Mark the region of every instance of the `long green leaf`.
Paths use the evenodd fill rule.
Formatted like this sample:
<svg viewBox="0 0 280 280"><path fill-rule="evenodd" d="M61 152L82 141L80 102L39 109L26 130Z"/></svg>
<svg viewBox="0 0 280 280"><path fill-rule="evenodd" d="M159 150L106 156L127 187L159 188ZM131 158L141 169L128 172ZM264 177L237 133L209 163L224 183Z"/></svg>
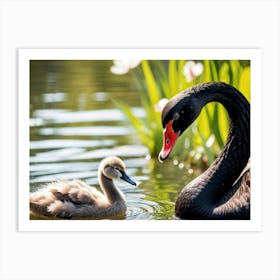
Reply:
<svg viewBox="0 0 280 280"><path fill-rule="evenodd" d="M180 60L179 63L178 68L179 84L179 91L185 90L187 87L186 77L185 76L183 71L186 61L184 60Z"/></svg>
<svg viewBox="0 0 280 280"><path fill-rule="evenodd" d="M220 112L219 106L221 106L220 104L216 103L214 104L215 108L214 112L212 125L214 134L218 144L220 148L222 148L224 144L223 138L222 135L221 127L220 126L221 120L224 116L220 115L222 114L219 114L224 112Z"/></svg>
<svg viewBox="0 0 280 280"><path fill-rule="evenodd" d="M221 82L224 82L229 84L230 82L230 78L231 80L229 72L229 66L227 62L224 62L220 68L219 74L219 78Z"/></svg>
<svg viewBox="0 0 280 280"><path fill-rule="evenodd" d="M157 84L156 79L155 81L154 76L149 65L148 61L144 60L142 62L142 66L144 74L145 80L147 87L148 92L150 101L152 106L154 106L159 100L161 96Z"/></svg>
<svg viewBox="0 0 280 280"><path fill-rule="evenodd" d="M214 81L219 81L218 73L215 62L212 60L210 62L210 69L213 82Z"/></svg>
<svg viewBox="0 0 280 280"><path fill-rule="evenodd" d="M140 138L141 142L148 146L150 148L152 148L152 141L149 129L147 128L142 120L135 116L133 112L130 107L122 102L114 100L114 102L119 109L125 114L130 121L131 124Z"/></svg>
<svg viewBox="0 0 280 280"><path fill-rule="evenodd" d="M168 75L169 79L170 89L171 90L169 98L178 93L179 77L178 73L177 72L177 65L176 60L171 60L170 62L169 60Z"/></svg>
<svg viewBox="0 0 280 280"><path fill-rule="evenodd" d="M218 127L219 133L221 137L221 143L224 143L221 145L220 146L221 149L222 147L226 141L228 133L229 125L228 116L226 112L224 107L220 104L219 103L217 107L218 113Z"/></svg>
<svg viewBox="0 0 280 280"><path fill-rule="evenodd" d="M210 62L209 60L205 60L204 63L204 74L203 72L204 80L205 82L209 82L212 81L212 77L211 73Z"/></svg>
<svg viewBox="0 0 280 280"><path fill-rule="evenodd" d="M232 74L232 79L231 83L234 87L238 88L239 87L240 75L241 70L241 66L238 60L230 60L230 67Z"/></svg>
<svg viewBox="0 0 280 280"><path fill-rule="evenodd" d="M249 67L245 67L242 72L240 78L239 86L239 90L242 92L249 102L250 102L250 69Z"/></svg>
<svg viewBox="0 0 280 280"><path fill-rule="evenodd" d="M153 64L155 71L154 70L155 79L158 81L157 84L158 85L161 96L161 98L168 98L169 95L170 97L171 88L170 90L170 85L168 81L168 74L165 65L166 61L163 61L155 60Z"/></svg>

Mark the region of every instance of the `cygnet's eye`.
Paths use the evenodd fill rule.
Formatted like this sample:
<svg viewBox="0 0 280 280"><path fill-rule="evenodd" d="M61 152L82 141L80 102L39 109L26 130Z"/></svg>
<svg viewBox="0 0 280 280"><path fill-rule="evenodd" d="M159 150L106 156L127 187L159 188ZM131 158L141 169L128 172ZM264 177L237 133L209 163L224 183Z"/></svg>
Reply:
<svg viewBox="0 0 280 280"><path fill-rule="evenodd" d="M122 176L122 172L115 167L116 166L108 165L105 169L104 167L104 172L103 170L104 175L108 177L109 178L113 179L116 178L120 178Z"/></svg>
<svg viewBox="0 0 280 280"><path fill-rule="evenodd" d="M122 176L123 172L119 167L113 167L117 172L120 178Z"/></svg>

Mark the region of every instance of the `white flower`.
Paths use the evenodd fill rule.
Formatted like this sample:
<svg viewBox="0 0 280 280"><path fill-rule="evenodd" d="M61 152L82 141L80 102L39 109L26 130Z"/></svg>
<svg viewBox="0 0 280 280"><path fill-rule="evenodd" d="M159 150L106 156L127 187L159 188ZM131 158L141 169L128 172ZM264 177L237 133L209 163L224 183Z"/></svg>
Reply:
<svg viewBox="0 0 280 280"><path fill-rule="evenodd" d="M130 70L136 67L140 64L141 60L113 60L114 65L113 66L112 65L110 69L113 74L122 75L128 73L129 71Z"/></svg>
<svg viewBox="0 0 280 280"><path fill-rule="evenodd" d="M202 74L203 70L203 64L199 62L197 63L196 63L193 61L187 61L183 68L183 73L185 77L187 82L191 82L194 78Z"/></svg>
<svg viewBox="0 0 280 280"><path fill-rule="evenodd" d="M160 100L159 101L156 105L155 103L155 111L158 112L162 112L163 109L169 100L166 98L164 98Z"/></svg>

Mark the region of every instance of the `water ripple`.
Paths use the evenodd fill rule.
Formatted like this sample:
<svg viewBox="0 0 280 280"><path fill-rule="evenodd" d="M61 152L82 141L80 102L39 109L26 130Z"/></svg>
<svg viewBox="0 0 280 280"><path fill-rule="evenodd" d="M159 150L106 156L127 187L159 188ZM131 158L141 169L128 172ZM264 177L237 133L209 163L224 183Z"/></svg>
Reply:
<svg viewBox="0 0 280 280"><path fill-rule="evenodd" d="M165 219L170 219L171 214L174 210L174 203L165 201L158 200L157 198L147 194L141 187L141 184L135 188L124 187L122 190L125 194L127 198L127 207L126 220L144 220Z"/></svg>
<svg viewBox="0 0 280 280"><path fill-rule="evenodd" d="M38 149L55 149L63 147L65 148L70 147L68 148L79 147L84 147L82 148L91 147L107 147L112 146L114 145L116 141L112 140L86 140L78 139L80 140L64 139L49 139L45 140L40 140L36 141L34 140L30 142L30 148L31 150Z"/></svg>
<svg viewBox="0 0 280 280"><path fill-rule="evenodd" d="M132 129L127 127L105 126L84 126L76 127L72 126L74 127L46 127L42 128L39 130L39 134L44 136L48 135L71 136L104 136L119 136L128 135L132 133Z"/></svg>
<svg viewBox="0 0 280 280"><path fill-rule="evenodd" d="M83 111L70 111L62 110L46 109L42 109L36 111L33 116L33 118L38 119L42 119L49 123L61 124L68 123L77 123L84 122L82 123L91 122L98 122L125 121L126 119L124 114L120 110L116 109L89 110ZM133 114L139 118L142 118L145 114L143 108L132 108Z"/></svg>

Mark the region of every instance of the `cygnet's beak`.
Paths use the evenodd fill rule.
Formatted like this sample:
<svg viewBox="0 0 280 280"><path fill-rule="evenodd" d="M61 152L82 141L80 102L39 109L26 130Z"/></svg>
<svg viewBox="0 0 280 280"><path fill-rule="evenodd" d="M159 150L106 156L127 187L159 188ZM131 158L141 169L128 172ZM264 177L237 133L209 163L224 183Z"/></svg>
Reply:
<svg viewBox="0 0 280 280"><path fill-rule="evenodd" d="M120 178L125 181L133 185L137 185L136 184L124 171L121 171L121 175L122 174Z"/></svg>

